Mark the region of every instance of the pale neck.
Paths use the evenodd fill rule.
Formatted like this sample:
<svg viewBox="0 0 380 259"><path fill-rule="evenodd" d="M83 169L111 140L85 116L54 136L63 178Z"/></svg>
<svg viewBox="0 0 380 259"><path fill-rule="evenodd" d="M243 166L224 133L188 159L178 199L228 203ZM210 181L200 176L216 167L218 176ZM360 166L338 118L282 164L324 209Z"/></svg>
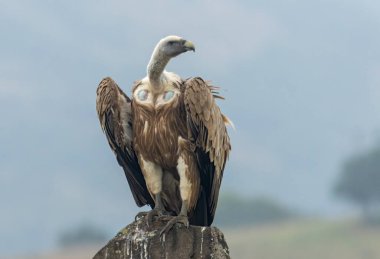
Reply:
<svg viewBox="0 0 380 259"><path fill-rule="evenodd" d="M164 54L156 47L156 48L153 53L147 67L147 71L148 77L152 86L157 90L161 88L161 77L164 70L170 59L171 58Z"/></svg>

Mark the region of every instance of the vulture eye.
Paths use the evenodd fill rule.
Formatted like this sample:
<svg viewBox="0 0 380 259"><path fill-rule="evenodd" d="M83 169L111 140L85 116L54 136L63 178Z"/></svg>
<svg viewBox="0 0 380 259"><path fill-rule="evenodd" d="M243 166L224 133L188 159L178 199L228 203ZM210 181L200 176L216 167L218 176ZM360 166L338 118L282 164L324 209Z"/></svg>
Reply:
<svg viewBox="0 0 380 259"><path fill-rule="evenodd" d="M141 101L145 101L146 100L148 96L148 92L145 90L140 90L137 95L139 100Z"/></svg>
<svg viewBox="0 0 380 259"><path fill-rule="evenodd" d="M175 43L175 41L169 41L168 44L170 45L174 45Z"/></svg>

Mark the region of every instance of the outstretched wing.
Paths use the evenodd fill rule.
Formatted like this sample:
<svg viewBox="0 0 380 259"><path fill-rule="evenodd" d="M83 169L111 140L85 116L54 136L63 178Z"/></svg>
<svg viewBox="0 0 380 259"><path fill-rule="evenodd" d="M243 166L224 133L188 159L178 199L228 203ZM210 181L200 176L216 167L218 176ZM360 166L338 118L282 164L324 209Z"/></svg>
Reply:
<svg viewBox="0 0 380 259"><path fill-rule="evenodd" d="M201 184L206 196L208 222L205 224L211 225L214 217L219 194L220 187L224 169L231 147L225 124L229 122L228 118L223 115L215 102L215 98L222 98L215 93L216 88L211 86L199 77L189 79L184 82L184 102L187 115L187 119L189 138L196 146L196 152L201 178Z"/></svg>
<svg viewBox="0 0 380 259"><path fill-rule="evenodd" d="M101 81L97 89L96 108L102 129L106 136L109 144L116 156L119 165L123 168L134 198L136 203L139 207L146 205L154 206L154 202L151 197L147 189L145 181L132 146L132 124L131 101L111 78L107 77Z"/></svg>

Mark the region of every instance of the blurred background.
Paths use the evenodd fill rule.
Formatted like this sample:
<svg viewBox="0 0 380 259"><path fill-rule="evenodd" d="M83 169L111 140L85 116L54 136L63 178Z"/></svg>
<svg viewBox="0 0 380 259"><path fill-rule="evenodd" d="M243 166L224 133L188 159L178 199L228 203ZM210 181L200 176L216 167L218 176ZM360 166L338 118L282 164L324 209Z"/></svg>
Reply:
<svg viewBox="0 0 380 259"><path fill-rule="evenodd" d="M122 228L132 221L136 212L149 209L136 207L123 173L101 132L95 109L95 90L102 77L111 76L129 95L133 81L143 78L152 51L158 40L169 34L179 35L194 42L197 50L172 60L167 69L184 77L200 76L221 87L226 100L218 102L221 108L235 123L236 130L229 129L233 150L226 169L215 223L225 234L233 258L290 259L307 258L380 258L380 118L380 1L331 0L297 1L293 0L217 1L88 1L8 1L0 0L0 258L89 258Z"/></svg>

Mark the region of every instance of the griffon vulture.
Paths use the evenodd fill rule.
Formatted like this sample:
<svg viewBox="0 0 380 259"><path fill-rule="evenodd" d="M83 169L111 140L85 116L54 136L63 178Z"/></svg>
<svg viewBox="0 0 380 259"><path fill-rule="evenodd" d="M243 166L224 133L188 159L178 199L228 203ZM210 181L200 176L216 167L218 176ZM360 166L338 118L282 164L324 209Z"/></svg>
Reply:
<svg viewBox="0 0 380 259"><path fill-rule="evenodd" d="M225 164L231 148L225 124L231 124L229 119L223 115L215 102L215 98L223 98L218 96L215 88L201 78L197 77L184 80L175 74L164 70L170 59L190 50L195 51L193 43L177 36L169 36L160 40L156 46L147 67L147 76L134 84L131 99L126 95L110 77L104 78L100 83L97 89L96 107L101 126L116 157L119 164L123 168L134 198L138 206L148 205L154 209L146 214L148 224L157 216L172 215L163 231L168 231L175 223L209 226L213 221Z"/></svg>

